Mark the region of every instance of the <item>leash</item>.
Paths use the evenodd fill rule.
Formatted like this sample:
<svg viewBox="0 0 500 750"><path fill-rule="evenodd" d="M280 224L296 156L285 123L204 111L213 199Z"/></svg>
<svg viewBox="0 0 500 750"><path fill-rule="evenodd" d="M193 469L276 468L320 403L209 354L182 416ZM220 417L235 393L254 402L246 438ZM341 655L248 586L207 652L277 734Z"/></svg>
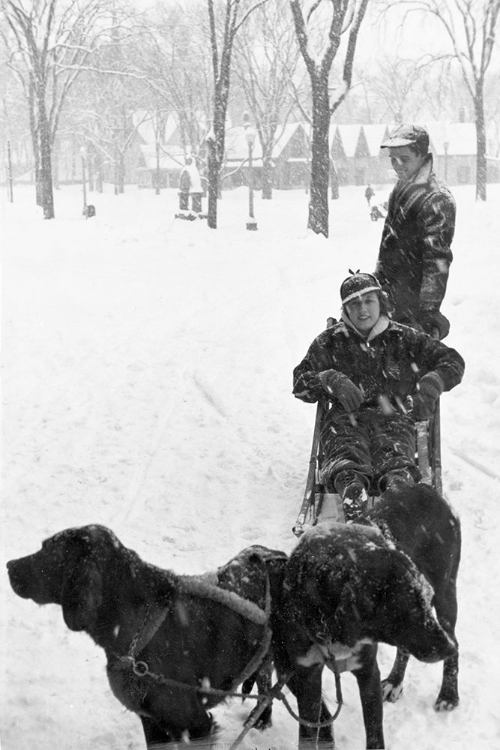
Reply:
<svg viewBox="0 0 500 750"><path fill-rule="evenodd" d="M326 720L317 722L313 722L303 719L293 710L284 694L283 695L282 689L288 682L290 675L283 676L278 681L265 696L257 696L261 703L256 707L247 721L243 730L229 748L229 750L236 750L246 735L255 725L266 708L271 705L275 698L281 701L290 715L300 724L309 728L316 729L320 729L332 725L339 716L343 703L341 687L340 672L334 656L325 663L331 669L335 676L336 694L338 706L333 716ZM256 697L251 695L246 697Z"/></svg>
<svg viewBox="0 0 500 750"><path fill-rule="evenodd" d="M300 724L309 728L318 729L331 725L339 716L343 703L339 668L334 656L324 662L335 675L336 693L338 706L334 715L329 719L319 722L311 722L300 718L290 705L282 690L290 678L290 675L282 676L274 686L264 696L254 693L246 694L241 692L221 690L204 684L200 686L187 683L151 671L147 662L136 658L150 642L166 618L169 607L159 609L150 605L147 609L143 620L132 640L126 655L115 655L116 661L112 668L119 669L131 668L134 675L140 679L148 677L156 683L194 692L199 695L209 695L223 700L229 697L258 700L258 704L250 716L243 730L228 750L236 750L244 738L255 725L262 714L276 698L281 701L290 715ZM240 684L253 674L261 663L271 644L272 632L269 626L271 606L270 579L266 575L266 601L265 610L259 610L265 616L264 625L265 629L264 636L260 647L250 660L239 677L233 683ZM223 601L217 596L216 600L253 622L260 624L260 617L255 618L254 613L244 613L239 602L244 598L237 596L237 602L233 607L228 599ZM192 589L189 593L200 596L198 589L195 593ZM202 596L207 597L206 589Z"/></svg>
<svg viewBox="0 0 500 750"><path fill-rule="evenodd" d="M126 655L114 654L116 661L112 668L123 669L130 667L135 675L140 678L148 677L157 683L194 691L200 694L221 698L232 697L259 699L260 695L221 690L207 686L198 686L183 682L151 671L147 662L136 658L145 648L152 639L164 621L170 607L160 608L149 606L142 622L131 642ZM271 592L269 575L266 574L266 594L265 609L263 610L250 600L245 599L234 592L209 584L199 578L190 579L185 592L200 598L210 598L226 606L253 623L265 626L264 635L260 646L233 684L237 685L242 683L256 671L270 647L272 634L269 624L271 609ZM234 597L220 596L219 591L225 595L234 593ZM242 608L242 602L252 606Z"/></svg>

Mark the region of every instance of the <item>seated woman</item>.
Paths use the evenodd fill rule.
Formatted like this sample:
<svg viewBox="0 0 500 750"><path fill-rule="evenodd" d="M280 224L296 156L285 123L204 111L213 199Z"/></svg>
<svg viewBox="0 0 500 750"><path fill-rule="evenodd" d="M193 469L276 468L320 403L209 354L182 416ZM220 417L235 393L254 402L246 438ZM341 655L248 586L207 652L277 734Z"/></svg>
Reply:
<svg viewBox="0 0 500 750"><path fill-rule="evenodd" d="M346 521L356 518L365 508L369 492L378 494L421 479L415 460L415 421L430 418L441 393L455 387L463 377L464 361L458 352L424 333L391 321L387 297L374 275L358 272L345 279L340 288L342 307L341 321L321 333L310 346L306 356L295 369L293 392L296 397L309 403L328 398L332 407L326 414L321 430L321 443L324 456L321 479L328 491L338 493L342 499Z"/></svg>

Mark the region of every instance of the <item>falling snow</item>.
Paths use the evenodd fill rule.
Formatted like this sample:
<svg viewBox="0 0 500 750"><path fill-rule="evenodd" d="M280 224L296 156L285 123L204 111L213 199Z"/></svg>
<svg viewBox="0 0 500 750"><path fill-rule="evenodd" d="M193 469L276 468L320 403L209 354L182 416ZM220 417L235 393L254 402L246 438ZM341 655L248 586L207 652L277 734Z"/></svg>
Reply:
<svg viewBox="0 0 500 750"><path fill-rule="evenodd" d="M338 289L349 268L374 269L382 225L370 220L362 186L342 189L340 201L330 201L330 239L306 232L308 196L302 191L275 192L273 201L255 200L256 232L246 232L247 194L243 189L225 193L219 205L219 229L211 232L202 221L176 222L177 192L165 191L160 196L130 188L123 196L91 194L98 214L88 221L81 217L81 192L76 186L56 192L56 221L44 221L36 211L29 188L15 188L15 204L0 204L4 250L3 357L3 431L4 437L3 560L34 552L44 538L64 528L93 523L106 525L144 560L183 575L198 575L217 568L251 543L291 551L295 542L292 532L306 477L315 408L291 397L291 372L330 315L339 316ZM500 186L490 186L487 204L475 203L473 185L454 189L458 210L453 262L444 310L453 325L447 342L465 357L467 368L463 383L442 398L442 437L445 493L463 521L463 560L459 579L460 707L452 713L435 714L432 707L440 684L441 666L411 661L402 699L385 707L385 733L389 750L489 750L500 745L500 724L496 686L500 598L494 572L498 569L500 542L500 419L498 410L500 318L499 281ZM140 722L112 696L106 679L104 654L86 635L68 631L57 606L39 607L15 596L2 576L3 672L1 750L143 750ZM354 678L343 675L344 705L335 727L338 750L359 750L364 744L360 704ZM276 706L273 727L264 734L252 730L241 746L245 750L291 750L297 738L297 725L281 705ZM221 728L218 747L228 750L252 706L233 700L213 712ZM381 671L386 675L395 651L383 645L380 654ZM325 690L333 706L335 693L332 677L325 675Z"/></svg>

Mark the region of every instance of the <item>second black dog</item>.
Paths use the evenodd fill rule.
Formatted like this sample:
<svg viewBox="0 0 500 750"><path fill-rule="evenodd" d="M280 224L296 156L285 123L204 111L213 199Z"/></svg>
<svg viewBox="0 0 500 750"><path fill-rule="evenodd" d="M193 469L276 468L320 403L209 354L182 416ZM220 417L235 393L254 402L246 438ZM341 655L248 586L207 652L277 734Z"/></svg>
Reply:
<svg viewBox="0 0 500 750"><path fill-rule="evenodd" d="M279 673L292 673L290 686L297 697L300 718L304 721L299 730L301 740L333 741L331 725L316 729L312 725L330 716L321 701L321 676L325 664L332 668L342 659L344 669L354 672L359 688L368 748L384 748L382 701L400 691L408 654L428 663L445 659L443 686L437 703L439 707L451 707L459 702L456 681L458 658L454 629L457 611L455 586L460 552L460 529L458 520L446 502L428 486L417 485L387 499L368 517L353 525L321 524L304 534L289 560L285 577L283 595L274 635L275 658ZM398 647L398 655L394 668L382 687L376 656L378 641Z"/></svg>

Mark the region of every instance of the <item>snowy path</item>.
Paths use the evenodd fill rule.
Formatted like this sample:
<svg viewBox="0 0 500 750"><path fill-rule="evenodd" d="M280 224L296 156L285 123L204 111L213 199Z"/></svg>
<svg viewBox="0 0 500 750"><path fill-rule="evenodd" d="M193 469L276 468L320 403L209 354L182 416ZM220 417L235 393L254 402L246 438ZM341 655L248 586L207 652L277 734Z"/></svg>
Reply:
<svg viewBox="0 0 500 750"><path fill-rule="evenodd" d="M0 205L0 218L7 228L3 273L4 409L3 560L33 551L44 537L68 526L97 522L110 526L121 540L149 561L188 574L215 568L248 544L258 543L289 551L295 542L291 529L302 497L315 410L291 397L291 372L329 316L338 314L338 286L349 268L372 269L382 226L369 220L362 188L344 189L340 202L332 202L331 238L327 241L305 232L307 196L300 192L277 193L273 202L256 201L257 232L245 232L245 191L226 192L220 204L220 229L210 233L202 223L174 221L175 190L158 197L145 191L95 197L97 217L86 222L78 215L80 194L72 187L56 194L58 219L46 224L37 216L20 188L14 206ZM458 189L459 217L446 309L453 326L449 341L467 359L465 382L441 401L445 492L463 519L464 551L460 581L461 707L450 715L437 715L432 710L442 667L411 662L404 697L385 711L386 744L390 750L491 750L500 744L496 685L500 596L494 578L500 550L499 458L500 306L498 295L500 217L497 210L500 188L492 185L487 206L474 204L472 187ZM2 580L5 676L2 697L1 750L141 750L140 723L111 696L105 676L103 655L86 636L66 630L58 607L39 608L13 596L5 576ZM352 676L343 678L345 704L335 730L339 750L359 750L364 744L359 700ZM274 726L264 736L252 730L242 750L291 750L297 728L282 706L276 707ZM216 709L224 750L237 736L250 707L233 701ZM386 672L394 652L382 647L381 666ZM327 678L328 693L333 698L332 680Z"/></svg>

